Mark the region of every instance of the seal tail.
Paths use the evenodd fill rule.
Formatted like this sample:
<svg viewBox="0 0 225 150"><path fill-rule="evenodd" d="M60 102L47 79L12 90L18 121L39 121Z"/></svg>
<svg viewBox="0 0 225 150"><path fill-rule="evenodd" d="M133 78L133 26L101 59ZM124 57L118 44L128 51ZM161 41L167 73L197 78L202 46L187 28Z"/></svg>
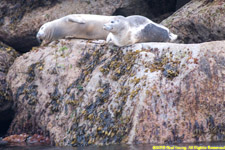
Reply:
<svg viewBox="0 0 225 150"><path fill-rule="evenodd" d="M170 42L174 42L178 37L179 36L170 32L169 34Z"/></svg>

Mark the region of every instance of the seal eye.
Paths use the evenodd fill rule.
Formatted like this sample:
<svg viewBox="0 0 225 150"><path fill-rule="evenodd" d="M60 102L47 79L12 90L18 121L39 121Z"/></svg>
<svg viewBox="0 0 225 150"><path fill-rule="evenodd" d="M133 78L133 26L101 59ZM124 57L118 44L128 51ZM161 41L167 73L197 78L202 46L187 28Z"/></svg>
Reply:
<svg viewBox="0 0 225 150"><path fill-rule="evenodd" d="M114 23L114 21L111 21L111 23Z"/></svg>

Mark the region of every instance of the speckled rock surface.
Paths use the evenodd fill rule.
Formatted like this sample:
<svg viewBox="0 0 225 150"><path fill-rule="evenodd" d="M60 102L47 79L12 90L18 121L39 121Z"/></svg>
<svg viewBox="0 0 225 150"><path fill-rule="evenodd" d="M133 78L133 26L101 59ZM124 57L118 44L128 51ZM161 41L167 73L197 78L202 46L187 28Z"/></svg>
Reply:
<svg viewBox="0 0 225 150"><path fill-rule="evenodd" d="M82 40L61 40L56 45L52 43L47 47L39 47L17 58L6 77L13 92L13 99L17 106L16 112L16 116L11 125L9 133L14 134L34 132L38 129L45 133L49 133L49 135L56 145L69 145L76 146L94 144L127 143L164 143L206 141L225 141L225 81L225 41L185 45L187 44L155 43L136 44L130 47L120 48L104 45Z"/></svg>
<svg viewBox="0 0 225 150"><path fill-rule="evenodd" d="M13 63L18 54L14 49L0 42L0 122L1 126L0 131L0 137L5 128L3 124L9 120L11 119L12 121L13 114L11 109L12 103L12 94L6 82L6 76L9 68Z"/></svg>
<svg viewBox="0 0 225 150"><path fill-rule="evenodd" d="M225 40L225 1L223 0L215 0L211 1L207 0L195 0L190 2L173 14L173 15L161 22L161 24L165 25L175 33L179 35L179 42L188 43L196 43L212 41L221 40Z"/></svg>

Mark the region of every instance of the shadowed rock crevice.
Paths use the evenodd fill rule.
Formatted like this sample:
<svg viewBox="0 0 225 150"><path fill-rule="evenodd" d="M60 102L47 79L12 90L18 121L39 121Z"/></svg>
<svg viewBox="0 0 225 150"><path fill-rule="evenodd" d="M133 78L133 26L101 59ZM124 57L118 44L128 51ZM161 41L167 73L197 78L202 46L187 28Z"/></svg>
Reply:
<svg viewBox="0 0 225 150"><path fill-rule="evenodd" d="M9 128L14 117L14 110L12 108L8 107L8 109L2 110L2 109L1 107L0 111L1 116L5 116L3 117L5 118L1 117L0 120L0 137L5 136ZM7 104L10 105L11 107L11 104Z"/></svg>
<svg viewBox="0 0 225 150"><path fill-rule="evenodd" d="M8 72L8 70L13 63L14 61L19 55L13 48L0 42L0 137L5 135L6 134L8 129L9 129L10 124L12 121L14 117L13 103L13 99L12 92L6 80L6 76Z"/></svg>
<svg viewBox="0 0 225 150"><path fill-rule="evenodd" d="M37 31L32 29L29 33L23 36L16 36L9 40L8 40L3 37L2 39L0 36L0 40L14 48L16 51L22 53L30 51L32 48L33 47L38 46L41 44L37 41L36 37ZM28 42L23 42L26 41ZM1 36L1 32L0 34Z"/></svg>
<svg viewBox="0 0 225 150"><path fill-rule="evenodd" d="M184 1L182 2L175 0L134 0L129 3L124 2L121 7L116 10L113 14L114 15L121 15L125 16L134 15L141 15L145 16L158 23L169 16L179 8L188 2L189 0Z"/></svg>

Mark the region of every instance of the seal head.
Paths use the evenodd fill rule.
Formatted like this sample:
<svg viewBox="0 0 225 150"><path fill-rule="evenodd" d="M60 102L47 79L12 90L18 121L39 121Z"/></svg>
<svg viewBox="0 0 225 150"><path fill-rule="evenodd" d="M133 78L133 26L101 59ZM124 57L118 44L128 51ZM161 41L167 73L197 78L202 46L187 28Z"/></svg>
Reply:
<svg viewBox="0 0 225 150"><path fill-rule="evenodd" d="M48 40L46 39L50 40L50 34L49 34L51 30L50 26L49 28L49 23L44 23L46 24L42 25L37 34L36 37L39 43L40 43L44 40Z"/></svg>
<svg viewBox="0 0 225 150"><path fill-rule="evenodd" d="M120 16L118 16L113 19L108 23L104 24L103 29L109 32L116 33L119 31L121 31L124 27L123 23L122 23L125 18L126 17Z"/></svg>

